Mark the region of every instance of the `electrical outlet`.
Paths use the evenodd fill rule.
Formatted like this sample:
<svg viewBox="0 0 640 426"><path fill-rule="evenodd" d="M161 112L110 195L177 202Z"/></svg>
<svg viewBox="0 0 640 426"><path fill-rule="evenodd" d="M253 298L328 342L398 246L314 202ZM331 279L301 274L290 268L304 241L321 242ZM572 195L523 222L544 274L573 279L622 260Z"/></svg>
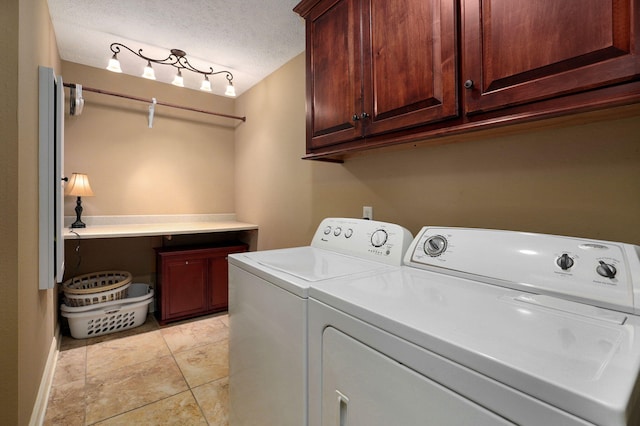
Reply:
<svg viewBox="0 0 640 426"><path fill-rule="evenodd" d="M365 219L373 220L373 207L369 206L363 206L363 212L362 217Z"/></svg>

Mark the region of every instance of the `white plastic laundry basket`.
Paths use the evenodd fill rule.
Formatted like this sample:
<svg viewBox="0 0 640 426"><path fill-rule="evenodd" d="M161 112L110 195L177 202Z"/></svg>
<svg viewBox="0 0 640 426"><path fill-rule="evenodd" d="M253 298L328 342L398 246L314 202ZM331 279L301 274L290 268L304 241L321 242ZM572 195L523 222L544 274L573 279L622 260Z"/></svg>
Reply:
<svg viewBox="0 0 640 426"><path fill-rule="evenodd" d="M68 319L71 335L78 339L103 335L136 327L141 325L145 322L148 310L148 306L153 300L153 289L146 284L132 284L129 289L128 296L123 299L88 306L72 307L61 305L61 315Z"/></svg>

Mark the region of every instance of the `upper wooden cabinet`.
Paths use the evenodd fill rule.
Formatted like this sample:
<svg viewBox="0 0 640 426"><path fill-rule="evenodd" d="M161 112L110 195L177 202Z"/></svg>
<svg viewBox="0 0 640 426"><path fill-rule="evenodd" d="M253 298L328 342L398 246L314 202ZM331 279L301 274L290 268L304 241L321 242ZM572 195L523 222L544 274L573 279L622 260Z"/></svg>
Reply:
<svg viewBox="0 0 640 426"><path fill-rule="evenodd" d="M443 136L566 114L640 102L640 0L304 0L293 9L306 19L307 59L307 158L337 160L351 152Z"/></svg>
<svg viewBox="0 0 640 426"><path fill-rule="evenodd" d="M295 10L307 19L307 63L309 71L307 86L308 136L311 148L316 148L440 120L457 115L456 76L456 33L454 1L394 0L318 0L299 3Z"/></svg>
<svg viewBox="0 0 640 426"><path fill-rule="evenodd" d="M465 84L465 112L474 113L496 109L578 92L632 80L640 75L640 65L638 53L638 19L634 21L632 13L638 16L638 1L632 0L463 0L462 59L463 69L461 78Z"/></svg>

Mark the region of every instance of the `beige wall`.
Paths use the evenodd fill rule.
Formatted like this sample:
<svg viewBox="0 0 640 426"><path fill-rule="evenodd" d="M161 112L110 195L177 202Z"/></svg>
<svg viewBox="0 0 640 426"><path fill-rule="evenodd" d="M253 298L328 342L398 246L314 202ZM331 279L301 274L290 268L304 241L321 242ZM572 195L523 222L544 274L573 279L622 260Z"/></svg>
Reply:
<svg viewBox="0 0 640 426"><path fill-rule="evenodd" d="M95 197L83 197L84 215L93 215L229 213L234 211L234 128L240 121L156 105L152 129L148 127L148 103L93 93L85 90L83 95L85 102L83 113L77 116L65 116L65 173L87 172ZM218 96L68 62L63 62L63 77L66 82L147 99L155 97L157 101L233 115L233 99ZM74 215L75 197L65 197L65 215Z"/></svg>
<svg viewBox="0 0 640 426"><path fill-rule="evenodd" d="M265 249L308 244L310 237L317 226L318 217L316 213L321 206L313 206L313 175L317 169L329 172L335 168L331 165L307 162L299 159L304 155L305 98L304 55L299 55L237 99L236 114L247 116L247 121L236 129L236 212L240 220L258 224L260 228L258 238L258 249Z"/></svg>
<svg viewBox="0 0 640 426"><path fill-rule="evenodd" d="M238 99L235 113L247 115L248 119L236 132L236 210L240 219L260 224L259 249L307 244L320 220L327 216L360 217L363 205L373 206L375 219L400 223L416 233L422 225L443 225L508 229L578 236L640 244L640 228L637 224L640 212L640 108L619 108L610 116L626 118L603 120L600 113L597 122L592 114L535 124L528 131L510 129L477 134L463 142L444 145L418 147L388 152L374 152L348 160L343 165L299 160L304 153L304 55L300 55Z"/></svg>
<svg viewBox="0 0 640 426"><path fill-rule="evenodd" d="M0 339L4 347L0 352L0 424L17 424L18 414L17 410L18 402L18 280L19 275L18 260L18 210L17 206L18 194L18 143L19 139L18 122L18 64L19 60L17 23L19 14L18 0L0 2L0 48L5 54L5 62L0 69L0 80L2 84L0 91L0 142L0 298L3 302L3 306L0 310Z"/></svg>
<svg viewBox="0 0 640 426"><path fill-rule="evenodd" d="M46 0L9 0L2 3L0 18L1 45L5 54L5 62L0 70L2 85L2 105L0 110L3 138L0 173L0 212L1 220L0 251L0 297L3 306L0 312L0 339L4 348L0 353L0 423L21 425L29 423L54 334L55 318L54 291L38 291L38 65L53 67L59 73L60 64L47 6Z"/></svg>

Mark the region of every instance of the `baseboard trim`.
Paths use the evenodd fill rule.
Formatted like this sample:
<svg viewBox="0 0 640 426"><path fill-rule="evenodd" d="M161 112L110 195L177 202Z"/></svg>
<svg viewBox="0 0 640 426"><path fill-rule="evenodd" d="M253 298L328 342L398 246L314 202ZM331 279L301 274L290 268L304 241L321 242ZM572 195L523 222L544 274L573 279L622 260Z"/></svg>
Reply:
<svg viewBox="0 0 640 426"><path fill-rule="evenodd" d="M48 401L53 380L60 346L60 328L58 324L56 328L50 348L46 365L42 377L36 401L35 402L29 424L31 426L39 426L43 424L46 412Z"/></svg>

